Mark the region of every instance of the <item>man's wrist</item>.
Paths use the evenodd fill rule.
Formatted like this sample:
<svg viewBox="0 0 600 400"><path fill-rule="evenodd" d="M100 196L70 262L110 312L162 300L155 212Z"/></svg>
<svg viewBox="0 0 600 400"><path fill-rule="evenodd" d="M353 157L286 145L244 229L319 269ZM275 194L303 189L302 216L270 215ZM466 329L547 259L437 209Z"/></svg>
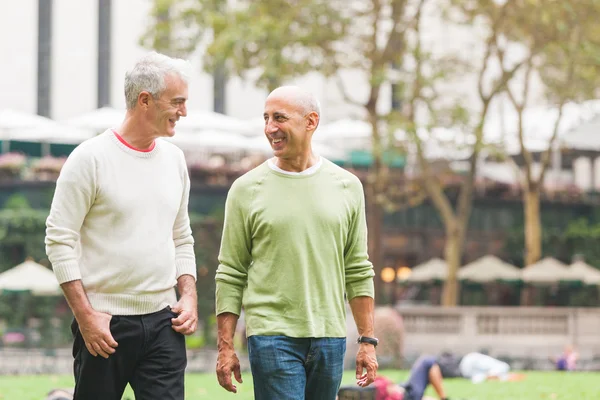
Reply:
<svg viewBox="0 0 600 400"><path fill-rule="evenodd" d="M357 344L358 343L361 345L365 344L374 346L375 348L379 344L379 340L376 338L369 336L364 335L360 335L357 340Z"/></svg>

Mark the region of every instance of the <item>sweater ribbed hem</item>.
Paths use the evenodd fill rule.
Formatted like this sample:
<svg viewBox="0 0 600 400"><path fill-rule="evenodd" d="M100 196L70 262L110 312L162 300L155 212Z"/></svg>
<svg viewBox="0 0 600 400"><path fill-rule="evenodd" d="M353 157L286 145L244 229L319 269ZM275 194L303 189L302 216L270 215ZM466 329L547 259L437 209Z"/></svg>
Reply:
<svg viewBox="0 0 600 400"><path fill-rule="evenodd" d="M173 306L177 300L174 288L161 292L155 292L148 294L109 294L88 292L87 296L94 310L111 314L112 315L140 315L152 313L163 309L168 306Z"/></svg>
<svg viewBox="0 0 600 400"><path fill-rule="evenodd" d="M176 260L176 279L183 275L189 275L193 276L196 281L197 277L196 264L195 259L180 258Z"/></svg>
<svg viewBox="0 0 600 400"><path fill-rule="evenodd" d="M78 262L74 260L52 264L52 267L56 277L59 284L63 284L63 283L81 279L81 274Z"/></svg>

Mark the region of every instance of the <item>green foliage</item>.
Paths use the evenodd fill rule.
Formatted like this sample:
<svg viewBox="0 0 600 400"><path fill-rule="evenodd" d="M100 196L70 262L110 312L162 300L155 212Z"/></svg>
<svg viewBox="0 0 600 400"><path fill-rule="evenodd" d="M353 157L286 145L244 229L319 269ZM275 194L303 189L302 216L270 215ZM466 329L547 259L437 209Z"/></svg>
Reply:
<svg viewBox="0 0 600 400"><path fill-rule="evenodd" d="M579 255L583 257L586 262L593 266L600 268L600 248L598 245L600 238L600 223L591 223L588 219L582 218L571 222L564 235L566 243L573 255Z"/></svg>
<svg viewBox="0 0 600 400"><path fill-rule="evenodd" d="M195 249L197 269L198 315L203 329L202 336L203 344L213 346L217 343L214 334L215 323L214 319L215 309L215 281L214 279L218 265L218 256L224 216L224 209L218 208L209 215L203 215L193 214L190 216L192 229L195 240Z"/></svg>
<svg viewBox="0 0 600 400"><path fill-rule="evenodd" d="M256 68L262 70L255 82L260 86L273 89L289 78L302 75L315 70L326 73L334 70L335 59L329 55L336 54L336 44L345 34L350 22L341 11L345 4L341 1L321 0L258 0L237 2L235 7L227 8L226 1L210 0L179 1L174 0L155 0L152 14L154 22L141 40L142 45L172 54L189 55L199 48L206 46L203 60L206 70L211 72L224 66L235 75L244 76Z"/></svg>

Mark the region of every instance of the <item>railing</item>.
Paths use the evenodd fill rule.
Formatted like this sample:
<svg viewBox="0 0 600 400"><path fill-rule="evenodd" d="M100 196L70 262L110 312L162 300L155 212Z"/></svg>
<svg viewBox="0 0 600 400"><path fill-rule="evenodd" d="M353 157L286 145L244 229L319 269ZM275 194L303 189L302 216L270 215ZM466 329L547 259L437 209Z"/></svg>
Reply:
<svg viewBox="0 0 600 400"><path fill-rule="evenodd" d="M555 356L561 352L566 344L575 345L582 355L600 356L600 309L566 308L481 307L458 307L452 308L430 307L401 307L397 309L403 318L405 333L405 353L438 353L444 351L452 351L456 353L465 353L484 349L492 354L511 356L534 356L544 358Z"/></svg>

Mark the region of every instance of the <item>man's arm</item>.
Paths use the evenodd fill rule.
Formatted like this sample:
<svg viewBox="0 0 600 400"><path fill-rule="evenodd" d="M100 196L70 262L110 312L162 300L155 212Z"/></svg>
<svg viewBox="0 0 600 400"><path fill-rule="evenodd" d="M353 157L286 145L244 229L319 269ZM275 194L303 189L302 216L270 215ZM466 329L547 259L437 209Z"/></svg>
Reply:
<svg viewBox="0 0 600 400"><path fill-rule="evenodd" d="M83 287L81 280L75 280L61 284L62 290L78 324L86 346L89 352L94 356L100 355L105 358L114 353L118 344L114 339L110 331L110 325L111 315L104 313L95 311L90 304Z"/></svg>
<svg viewBox="0 0 600 400"><path fill-rule="evenodd" d="M248 275L248 268L252 261L251 248L251 232L243 201L250 197L239 184L235 181L230 190L226 201L224 225L219 256L219 266L215 277L216 283L216 311L218 327L218 351L217 374L219 384L228 391L236 393L237 387L232 383L231 374L233 373L238 382L242 383L239 361L235 353L233 342L234 335L239 315L241 311L243 290L247 283Z"/></svg>
<svg viewBox="0 0 600 400"><path fill-rule="evenodd" d="M368 258L367 229L364 195L361 183L357 179L353 188L357 200L344 254L346 285L346 290L359 335L369 337L374 337L374 284L373 280L374 274L373 267ZM356 374L357 384L362 387L370 385L375 379L378 367L374 344L360 343L356 360Z"/></svg>
<svg viewBox="0 0 600 400"><path fill-rule="evenodd" d="M80 229L95 200L96 192L96 166L93 156L80 146L73 151L62 168L56 187L49 215L46 222L46 233L45 242L47 255L52 265L53 270L76 320L88 351L94 356L100 355L105 358L114 353L114 348L118 345L110 333L110 315L96 311L91 307L81 280L81 275L79 267L77 247L80 237Z"/></svg>
<svg viewBox="0 0 600 400"><path fill-rule="evenodd" d="M183 153L181 153L180 164L183 182L183 192L179 210L173 228L173 239L175 247L175 262L179 301L172 306L172 311L180 315L172 319L172 328L176 331L185 335L191 335L196 331L198 319L198 311L196 283L197 276L196 267L196 262L194 250L194 240L191 229L188 208L189 203L190 183L187 167Z"/></svg>
<svg viewBox="0 0 600 400"><path fill-rule="evenodd" d="M180 276L177 281L178 285L178 291L180 295L179 301L172 307L172 311L179 314L177 318L172 318L172 328L176 331L185 335L191 335L196 331L198 319L198 305L196 285L196 280L194 276L185 274Z"/></svg>
<svg viewBox="0 0 600 400"><path fill-rule="evenodd" d="M236 355L233 343L234 335L239 316L235 314L226 312L222 313L217 316L218 334L218 348L217 375L219 383L222 387L231 392L237 393L237 386L233 384L231 377L232 371L235 378L239 383L243 383L241 373L239 360Z"/></svg>
<svg viewBox="0 0 600 400"><path fill-rule="evenodd" d="M350 300L350 305L358 331L359 336L374 337L374 298L367 296L358 296ZM356 374L357 384L362 387L370 385L375 379L378 367L375 348L374 344L360 343L356 361ZM367 373L363 373L365 368Z"/></svg>
<svg viewBox="0 0 600 400"><path fill-rule="evenodd" d="M190 275L197 280L196 261L194 247L194 240L190 223L189 213L188 209L189 205L190 181L187 167L183 153L181 153L180 165L183 183L183 191L180 206L173 227L173 238L175 249L176 279L184 275Z"/></svg>

